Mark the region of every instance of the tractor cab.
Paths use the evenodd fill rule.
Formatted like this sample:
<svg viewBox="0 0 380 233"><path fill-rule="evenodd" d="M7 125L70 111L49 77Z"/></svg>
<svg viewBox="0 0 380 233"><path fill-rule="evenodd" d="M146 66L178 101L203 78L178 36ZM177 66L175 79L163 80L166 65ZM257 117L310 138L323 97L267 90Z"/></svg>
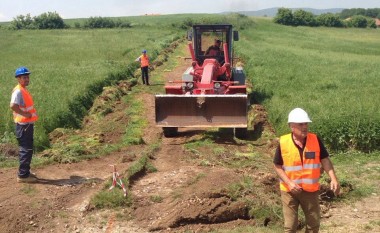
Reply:
<svg viewBox="0 0 380 233"><path fill-rule="evenodd" d="M232 62L232 41L238 41L238 32L232 30L232 25L194 25L192 29L188 33L188 40L192 41L195 57L200 66L207 59L216 59L222 66L225 62L225 53L227 53L228 60Z"/></svg>

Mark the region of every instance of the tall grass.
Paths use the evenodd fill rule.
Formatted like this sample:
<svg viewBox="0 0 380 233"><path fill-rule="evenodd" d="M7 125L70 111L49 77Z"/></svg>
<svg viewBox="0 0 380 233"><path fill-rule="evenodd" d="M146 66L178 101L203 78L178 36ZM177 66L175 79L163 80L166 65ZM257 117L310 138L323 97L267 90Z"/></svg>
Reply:
<svg viewBox="0 0 380 233"><path fill-rule="evenodd" d="M6 30L6 24L1 28L0 39L0 53L3 59L0 65L0 75L2 79L0 105L0 142L7 142L13 139L6 136L13 131L12 115L9 107L10 94L12 89L17 83L13 76L16 68L22 65L26 66L32 71L30 88L40 119L36 124L36 130L35 143L36 147L41 149L49 146L47 134L55 128L60 127L80 127L82 118L92 104L95 96L99 94L104 86L121 79L131 78L134 69L138 69L138 64L134 61L140 54L142 49L147 49L152 61L158 55L161 50L174 40L186 35L185 30L192 23L200 22L207 23L227 23L231 20L236 23L247 21L240 16L234 15L230 16L214 15L177 15L122 17L120 18L131 22L132 28L124 29L107 29L85 30L76 29L54 30L30 30L12 31ZM69 25L73 26L77 23L83 23L86 19L64 20Z"/></svg>
<svg viewBox="0 0 380 233"><path fill-rule="evenodd" d="M14 70L21 65L27 66L31 71L31 83L28 88L32 93L40 119L36 124L36 132L35 143L39 148L47 146L47 133L57 127L76 127L80 125L81 118L92 104L94 97L101 92L103 86L119 79L124 79L133 74L126 69L137 68L138 64L134 62L135 58L140 55L142 48L147 49L153 59L162 48L183 33L174 30L151 27L145 28L139 27L131 29L76 30L34 30L14 31L2 30L0 34L0 53L3 57L0 67L0 76L2 80L0 87L1 98L0 99L0 136L13 130L12 115L9 107L10 95L13 88L17 83L14 77Z"/></svg>
<svg viewBox="0 0 380 233"><path fill-rule="evenodd" d="M278 135L288 132L287 122L287 115L294 107L302 107L308 112L312 119L311 130L320 134L331 148L336 150L357 149L365 151L370 151L378 149L380 145L380 111L377 105L380 94L378 90L378 75L380 71L380 31L371 29L346 29L295 27L281 26L264 19L256 19L256 26L241 33L242 40L235 44L237 51L246 61L245 69L253 84L254 95L255 101L263 103L269 113L269 119L276 129Z"/></svg>

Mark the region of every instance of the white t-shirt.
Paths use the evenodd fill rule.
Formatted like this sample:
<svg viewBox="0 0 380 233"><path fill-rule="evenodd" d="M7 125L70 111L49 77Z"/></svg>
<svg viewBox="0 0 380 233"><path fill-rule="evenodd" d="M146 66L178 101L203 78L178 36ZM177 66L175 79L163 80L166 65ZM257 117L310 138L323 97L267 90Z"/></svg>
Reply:
<svg viewBox="0 0 380 233"><path fill-rule="evenodd" d="M12 94L10 104L16 104L20 106L25 106L25 103L20 89L16 89Z"/></svg>

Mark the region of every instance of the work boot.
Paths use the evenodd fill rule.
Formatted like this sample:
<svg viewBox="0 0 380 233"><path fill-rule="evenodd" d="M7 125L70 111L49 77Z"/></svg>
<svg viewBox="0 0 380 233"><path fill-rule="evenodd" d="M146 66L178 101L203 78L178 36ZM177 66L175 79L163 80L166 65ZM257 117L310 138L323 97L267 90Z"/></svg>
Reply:
<svg viewBox="0 0 380 233"><path fill-rule="evenodd" d="M17 182L20 183L33 183L37 181L38 179L34 174L30 174L29 176L25 178L17 177Z"/></svg>

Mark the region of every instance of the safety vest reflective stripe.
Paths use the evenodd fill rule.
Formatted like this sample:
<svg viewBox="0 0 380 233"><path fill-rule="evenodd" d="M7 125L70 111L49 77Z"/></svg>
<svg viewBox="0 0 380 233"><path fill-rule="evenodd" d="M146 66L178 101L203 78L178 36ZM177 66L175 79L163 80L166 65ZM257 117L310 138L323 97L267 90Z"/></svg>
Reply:
<svg viewBox="0 0 380 233"><path fill-rule="evenodd" d="M31 116L30 118L27 118L15 112L13 112L14 120L15 123L33 123L38 120L38 116L34 107L34 105L32 97L28 91L20 85L17 85L14 89L13 91L17 90L17 89L21 91L22 97L24 101L25 106L19 106L22 111L30 112Z"/></svg>
<svg viewBox="0 0 380 233"><path fill-rule="evenodd" d="M35 106L32 106L28 107L24 108L26 107L20 107L21 110L25 111L29 111L35 108L33 107Z"/></svg>
<svg viewBox="0 0 380 233"><path fill-rule="evenodd" d="M305 169L316 169L321 168L321 164L306 164L302 167Z"/></svg>
<svg viewBox="0 0 380 233"><path fill-rule="evenodd" d="M283 169L286 171L298 171L302 170L302 166L283 166Z"/></svg>
<svg viewBox="0 0 380 233"><path fill-rule="evenodd" d="M304 164L302 168L302 166L283 166L283 169L286 171L299 171L303 169L301 168L308 169L314 169L321 168L321 164Z"/></svg>
<svg viewBox="0 0 380 233"><path fill-rule="evenodd" d="M319 182L319 178L315 179L302 179L292 180L294 183L299 184L303 183L308 184L315 184Z"/></svg>

